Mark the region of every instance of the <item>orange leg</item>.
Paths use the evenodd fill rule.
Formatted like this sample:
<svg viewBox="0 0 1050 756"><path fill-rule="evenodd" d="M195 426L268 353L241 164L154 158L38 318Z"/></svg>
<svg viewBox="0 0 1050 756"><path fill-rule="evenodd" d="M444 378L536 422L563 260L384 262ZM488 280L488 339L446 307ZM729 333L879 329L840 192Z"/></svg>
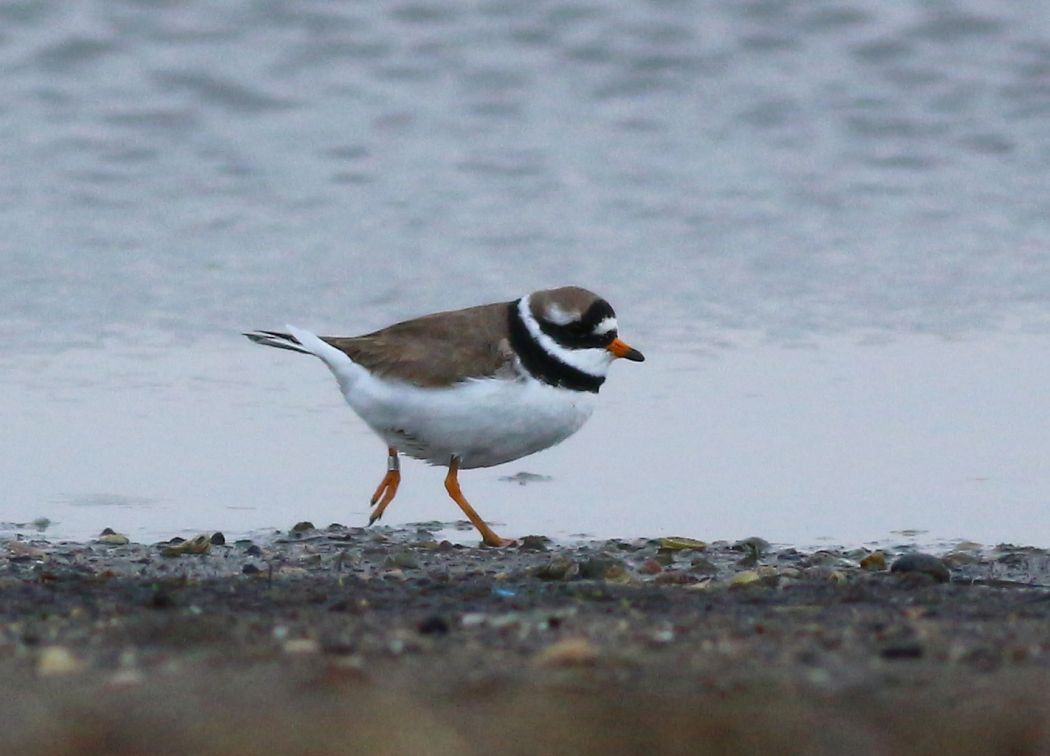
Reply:
<svg viewBox="0 0 1050 756"><path fill-rule="evenodd" d="M449 471L445 481L445 486L449 495L459 506L482 536L484 544L493 547L503 547L513 545L515 541L502 538L495 534L476 512L463 495L458 482L459 457L452 456L449 466Z"/></svg>
<svg viewBox="0 0 1050 756"><path fill-rule="evenodd" d="M388 470L370 500L370 504L376 508L371 514L369 520L369 526L381 518L386 508L394 498L400 483L400 474L399 461L396 448L388 447Z"/></svg>

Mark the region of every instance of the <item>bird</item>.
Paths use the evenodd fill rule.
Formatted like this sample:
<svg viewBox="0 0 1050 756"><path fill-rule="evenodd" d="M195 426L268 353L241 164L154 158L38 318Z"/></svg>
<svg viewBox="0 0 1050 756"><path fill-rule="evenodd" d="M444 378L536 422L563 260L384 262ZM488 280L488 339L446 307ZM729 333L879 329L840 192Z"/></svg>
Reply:
<svg viewBox="0 0 1050 756"><path fill-rule="evenodd" d="M370 525L380 519L397 493L401 481L399 453L448 469L444 488L480 534L485 546L502 547L516 543L498 536L475 511L462 492L458 479L459 471L503 464L556 445L578 431L592 414L599 390L614 359L642 362L645 356L619 338L616 314L605 298L577 285L535 291L513 300L435 313L400 322L368 334L349 337L322 336L288 324L284 332L263 330L243 333L255 343L316 356L331 370L348 405L387 445L387 470L370 500Z"/></svg>

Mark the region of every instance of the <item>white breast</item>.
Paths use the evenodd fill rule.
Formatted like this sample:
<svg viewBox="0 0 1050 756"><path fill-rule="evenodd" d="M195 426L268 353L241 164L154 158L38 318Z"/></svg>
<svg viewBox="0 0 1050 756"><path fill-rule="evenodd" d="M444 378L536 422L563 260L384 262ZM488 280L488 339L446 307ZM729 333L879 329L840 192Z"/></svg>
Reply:
<svg viewBox="0 0 1050 756"><path fill-rule="evenodd" d="M531 454L559 443L577 431L593 412L596 394L549 386L530 377L471 379L447 388L424 388L401 382L377 378L351 360L342 352L331 347L309 332L294 329L293 333L301 343L325 362L335 375L346 400L358 415L389 445L408 455L439 465L447 465L453 455L459 457L463 469L497 465Z"/></svg>

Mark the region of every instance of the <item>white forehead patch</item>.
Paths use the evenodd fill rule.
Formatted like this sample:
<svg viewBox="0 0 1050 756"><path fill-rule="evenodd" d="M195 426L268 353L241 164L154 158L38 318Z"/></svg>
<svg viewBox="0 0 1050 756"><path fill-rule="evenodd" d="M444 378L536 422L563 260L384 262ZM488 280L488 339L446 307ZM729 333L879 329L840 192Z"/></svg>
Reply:
<svg viewBox="0 0 1050 756"><path fill-rule="evenodd" d="M618 327L616 318L611 316L603 319L593 330L593 334L596 336L601 336L611 332L616 331Z"/></svg>
<svg viewBox="0 0 1050 756"><path fill-rule="evenodd" d="M544 315L545 319L554 324L560 326L565 326L579 320L579 314L565 311L558 304L551 304Z"/></svg>

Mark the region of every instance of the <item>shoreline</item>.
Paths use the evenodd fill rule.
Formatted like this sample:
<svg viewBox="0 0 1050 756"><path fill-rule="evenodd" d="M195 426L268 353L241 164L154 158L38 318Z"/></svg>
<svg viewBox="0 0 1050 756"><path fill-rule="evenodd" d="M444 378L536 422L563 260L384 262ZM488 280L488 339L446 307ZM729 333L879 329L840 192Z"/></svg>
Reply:
<svg viewBox="0 0 1050 756"><path fill-rule="evenodd" d="M226 753L252 750L465 753L495 750L518 753L571 749L583 753L644 749L656 753L742 752L770 746L807 753L864 752L1042 753L1050 749L1050 706L1042 692L1050 688L1050 554L1041 548L1004 547L922 555L772 548L760 539L706 544L682 538L618 540L555 544L531 535L511 549L474 548L438 541L421 529L309 528L304 524L270 539L224 543L221 537L153 545L126 543L112 532L91 543L0 542L0 724L19 753L87 752L91 750Z"/></svg>

